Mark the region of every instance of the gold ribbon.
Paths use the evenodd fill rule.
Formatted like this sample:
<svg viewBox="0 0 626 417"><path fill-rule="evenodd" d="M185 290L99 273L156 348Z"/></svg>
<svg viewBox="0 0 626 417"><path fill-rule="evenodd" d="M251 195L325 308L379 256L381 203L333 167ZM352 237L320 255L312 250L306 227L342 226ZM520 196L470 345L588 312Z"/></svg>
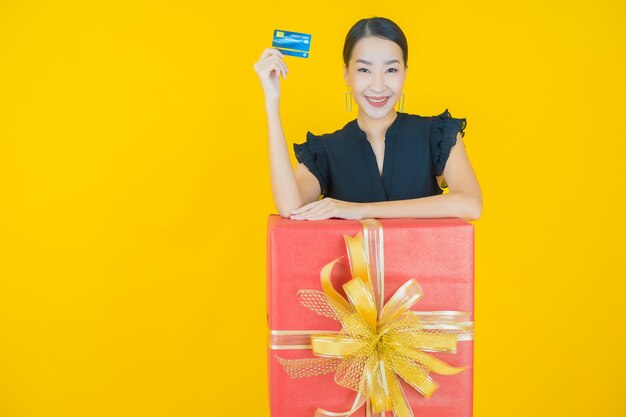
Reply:
<svg viewBox="0 0 626 417"><path fill-rule="evenodd" d="M424 352L456 352L457 341L473 339L473 322L469 320L471 312L445 311L418 312L409 310L424 295L421 287L413 278L402 285L388 301L384 303L384 273L382 225L374 219L359 220L364 230L353 237L344 235L349 260L352 279L343 286L346 299L332 286L331 277L333 267L341 258L335 259L322 268L320 276L322 290L299 290L297 295L303 305L318 314L339 321L343 328L339 331L270 331L270 349L311 349L317 358L285 359L277 356L278 361L290 377L296 378L335 373L335 383L358 392L353 404L349 411L335 412L317 409L315 416L349 416L366 404L366 416L392 410L397 417L414 417L399 380L398 376L428 399L439 386L428 374L452 375L463 371L468 367L454 367Z"/></svg>

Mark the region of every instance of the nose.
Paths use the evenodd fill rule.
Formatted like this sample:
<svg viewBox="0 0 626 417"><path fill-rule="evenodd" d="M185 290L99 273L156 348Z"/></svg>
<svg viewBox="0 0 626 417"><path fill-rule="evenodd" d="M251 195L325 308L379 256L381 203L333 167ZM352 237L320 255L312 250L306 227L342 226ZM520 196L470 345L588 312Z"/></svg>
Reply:
<svg viewBox="0 0 626 417"><path fill-rule="evenodd" d="M373 77L372 79L371 88L372 92L382 92L384 89L384 81L383 74L380 72L376 72Z"/></svg>

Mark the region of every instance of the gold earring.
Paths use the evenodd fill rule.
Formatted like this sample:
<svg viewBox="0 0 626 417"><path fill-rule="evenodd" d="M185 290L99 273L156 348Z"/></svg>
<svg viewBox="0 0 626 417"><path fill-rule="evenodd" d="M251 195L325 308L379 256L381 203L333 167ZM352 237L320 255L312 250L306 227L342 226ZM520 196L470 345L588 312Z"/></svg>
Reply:
<svg viewBox="0 0 626 417"><path fill-rule="evenodd" d="M405 94L403 91L400 99L397 111L399 112L403 112L404 111L405 99Z"/></svg>
<svg viewBox="0 0 626 417"><path fill-rule="evenodd" d="M346 91L344 96L345 106L346 111L350 112L352 109L352 99L350 89L347 90L349 91Z"/></svg>

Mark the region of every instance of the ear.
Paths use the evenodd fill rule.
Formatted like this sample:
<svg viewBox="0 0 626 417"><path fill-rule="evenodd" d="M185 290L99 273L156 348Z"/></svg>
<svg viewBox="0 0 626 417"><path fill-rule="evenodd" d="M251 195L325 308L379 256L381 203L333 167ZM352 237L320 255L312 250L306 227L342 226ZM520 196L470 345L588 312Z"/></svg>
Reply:
<svg viewBox="0 0 626 417"><path fill-rule="evenodd" d="M345 81L347 86L349 86L348 67L347 69L347 67L344 63L344 79Z"/></svg>

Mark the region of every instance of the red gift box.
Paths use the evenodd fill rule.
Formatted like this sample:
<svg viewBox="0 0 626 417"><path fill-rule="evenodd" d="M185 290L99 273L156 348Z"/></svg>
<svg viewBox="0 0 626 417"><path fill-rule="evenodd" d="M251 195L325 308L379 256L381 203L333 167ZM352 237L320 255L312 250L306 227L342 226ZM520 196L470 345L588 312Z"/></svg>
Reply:
<svg viewBox="0 0 626 417"><path fill-rule="evenodd" d="M342 413L352 407L357 392L338 385L331 374L300 378L291 378L276 357L288 359L315 358L310 347L283 349L274 342L274 335L292 331L335 332L341 330L341 324L335 320L315 314L301 304L297 297L298 290L320 289L320 271L330 262L340 257L345 256L333 269L332 281L336 289L351 279L344 236L354 236L365 229L360 221L337 219L314 221L298 221L271 215L268 220L267 306L270 335L268 349L269 401L271 417L313 417L318 408ZM423 295L411 310L422 312L466 312L468 323L473 325L474 283L474 230L472 224L457 218L437 219L379 219L378 223L382 226L382 250L384 262L384 300L386 301L411 278L415 279L423 289ZM461 372L453 375L430 375L439 387L428 399L398 377L414 416L443 417L470 417L473 413L473 338L470 332L459 338L456 352L428 352L428 354L456 367L469 367ZM365 405L351 415L361 417L366 415ZM393 412L387 411L386 416L392 416Z"/></svg>

